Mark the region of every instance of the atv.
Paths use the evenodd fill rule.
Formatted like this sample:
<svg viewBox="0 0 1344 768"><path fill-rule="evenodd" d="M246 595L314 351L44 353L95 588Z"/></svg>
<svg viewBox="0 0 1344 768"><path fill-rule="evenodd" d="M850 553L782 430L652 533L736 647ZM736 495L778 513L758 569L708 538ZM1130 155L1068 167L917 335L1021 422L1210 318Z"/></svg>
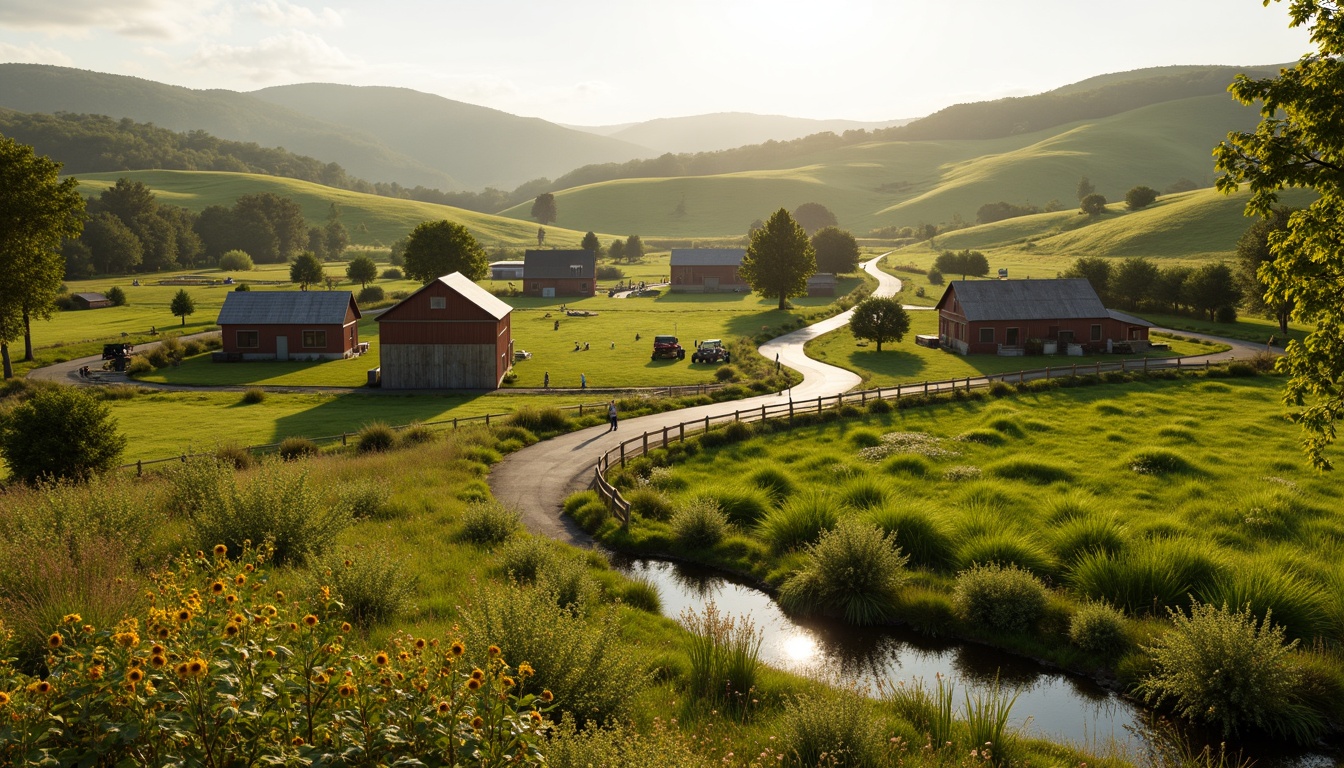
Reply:
<svg viewBox="0 0 1344 768"><path fill-rule="evenodd" d="M655 336L651 360L666 359L673 359L680 360L685 358L685 353L684 349L678 342L677 337L668 335Z"/></svg>
<svg viewBox="0 0 1344 768"><path fill-rule="evenodd" d="M730 354L719 339L702 340L692 356L692 363L730 363Z"/></svg>

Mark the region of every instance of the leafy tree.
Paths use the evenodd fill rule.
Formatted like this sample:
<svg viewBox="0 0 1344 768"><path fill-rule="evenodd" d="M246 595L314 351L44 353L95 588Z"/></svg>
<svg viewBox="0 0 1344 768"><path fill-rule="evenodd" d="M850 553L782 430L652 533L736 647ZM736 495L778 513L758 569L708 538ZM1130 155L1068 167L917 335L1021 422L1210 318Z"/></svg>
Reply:
<svg viewBox="0 0 1344 768"><path fill-rule="evenodd" d="M1080 202L1090 195L1094 194L1096 190L1094 185L1090 181L1088 177L1083 176L1078 183L1076 189L1076 197Z"/></svg>
<svg viewBox="0 0 1344 768"><path fill-rule="evenodd" d="M1126 205L1129 210L1137 210L1145 207L1153 203L1158 198L1158 191L1150 187L1141 185L1131 189L1125 194Z"/></svg>
<svg viewBox="0 0 1344 768"><path fill-rule="evenodd" d="M597 258L601 258L603 249L599 240L593 231L589 231L584 236L581 242L581 248L594 253Z"/></svg>
<svg viewBox="0 0 1344 768"><path fill-rule="evenodd" d="M1114 271L1109 284L1111 294L1116 298L1124 301L1130 309L1134 309L1150 298L1160 270L1155 263L1143 257L1125 258Z"/></svg>
<svg viewBox="0 0 1344 768"><path fill-rule="evenodd" d="M860 255L859 248L853 234L835 227L823 227L812 236L811 242L815 252L818 271L841 274L853 272L856 268Z"/></svg>
<svg viewBox="0 0 1344 768"><path fill-rule="evenodd" d="M1226 263L1213 263L1203 265L1193 271L1186 283L1185 292L1189 305L1198 311L1207 313L1209 320L1214 320L1217 312L1225 308L1235 308L1241 299L1241 292L1231 268Z"/></svg>
<svg viewBox="0 0 1344 768"><path fill-rule="evenodd" d="M807 295L807 278L816 272L815 253L804 228L794 221L786 209L781 208L770 216L764 227L753 234L738 272L755 292L767 298L778 298L781 311L787 307L787 298Z"/></svg>
<svg viewBox="0 0 1344 768"><path fill-rule="evenodd" d="M305 251L299 254L290 265L289 273L291 282L299 283L304 291L310 285L321 283L325 276L323 265L314 253Z"/></svg>
<svg viewBox="0 0 1344 768"><path fill-rule="evenodd" d="M1169 311L1176 312L1188 304L1186 297L1186 284L1193 271L1191 267L1181 266L1161 268L1151 291L1151 299Z"/></svg>
<svg viewBox="0 0 1344 768"><path fill-rule="evenodd" d="M409 241L409 235L395 240L390 249L389 263L395 267L399 267L404 266L404 261L405 251Z"/></svg>
<svg viewBox="0 0 1344 768"><path fill-rule="evenodd" d="M1271 237L1280 237L1287 229L1292 210L1285 207L1276 207L1266 216L1256 221L1239 239L1237 247L1237 278L1252 311L1260 312L1277 320L1282 334L1286 335L1288 331L1288 322L1295 308L1295 302L1291 296L1280 294L1265 300L1269 286L1261 274L1268 274L1275 257L1270 246Z"/></svg>
<svg viewBox="0 0 1344 768"><path fill-rule="evenodd" d="M95 273L92 250L82 239L65 239L62 244L60 252L65 264L65 279L78 279L90 277ZM87 233L88 227L86 223L85 232Z"/></svg>
<svg viewBox="0 0 1344 768"><path fill-rule="evenodd" d="M98 209L113 214L129 227L136 219L146 216L152 216L157 212L158 204L155 196L150 188L142 182L119 177L115 185L104 190L98 197Z"/></svg>
<svg viewBox="0 0 1344 768"><path fill-rule="evenodd" d="M855 338L875 341L877 352L881 353L883 341L900 342L910 328L910 316L896 297L870 297L859 302L854 308L850 323L851 331Z"/></svg>
<svg viewBox="0 0 1344 768"><path fill-rule="evenodd" d="M963 250L958 252L944 251L936 258L934 268L944 274L961 274L963 280L970 276L984 277L988 274L990 267L986 256L979 251Z"/></svg>
<svg viewBox="0 0 1344 768"><path fill-rule="evenodd" d="M360 283L362 288L366 287L368 283L376 279L378 272L378 268L374 261L366 255L359 255L350 260L346 269L346 275L351 281Z"/></svg>
<svg viewBox="0 0 1344 768"><path fill-rule="evenodd" d="M236 240L228 247L244 249L260 263L282 263L303 250L308 242L309 228L297 202L272 193L260 193L240 197L233 207L232 216Z"/></svg>
<svg viewBox="0 0 1344 768"><path fill-rule="evenodd" d="M809 234L828 226L838 226L838 221L834 214L824 205L810 201L799 206L793 213L794 220Z"/></svg>
<svg viewBox="0 0 1344 768"><path fill-rule="evenodd" d="M26 401L13 408L6 419L0 422L0 452L14 477L30 483L61 479L84 480L115 467L128 440L119 433L108 406L78 388L60 387L37 391Z"/></svg>
<svg viewBox="0 0 1344 768"><path fill-rule="evenodd" d="M128 273L141 263L143 255L142 243L129 228L117 217L111 213L103 212L93 216L84 229L81 239L88 247L94 270L102 274Z"/></svg>
<svg viewBox="0 0 1344 768"><path fill-rule="evenodd" d="M318 227L312 227L308 229L307 250L312 253L321 261L325 261L329 258L326 249L326 244L325 235L322 229Z"/></svg>
<svg viewBox="0 0 1344 768"><path fill-rule="evenodd" d="M119 286L112 286L105 291L104 294L113 306L126 306L128 302L125 291Z"/></svg>
<svg viewBox="0 0 1344 768"><path fill-rule="evenodd" d="M623 240L619 239L614 239L611 244L608 250L608 255L614 263L619 263L624 256L625 250L625 244Z"/></svg>
<svg viewBox="0 0 1344 768"><path fill-rule="evenodd" d="M330 220L323 229L324 245L328 258L335 259L340 259L350 244L350 238L344 225L338 220Z"/></svg>
<svg viewBox="0 0 1344 768"><path fill-rule="evenodd" d="M1112 266L1110 262L1100 257L1081 257L1062 275L1067 278L1081 278L1086 279L1103 302L1109 302L1111 297Z"/></svg>
<svg viewBox="0 0 1344 768"><path fill-rule="evenodd" d="M250 271L254 268L254 264L251 258L246 252L234 249L222 254L219 259L219 269L226 271Z"/></svg>
<svg viewBox="0 0 1344 768"><path fill-rule="evenodd" d="M1012 218L1040 213L1041 209L1028 204L1016 205L1001 201L996 203L989 203L981 206L977 211L977 223L982 224L991 223Z"/></svg>
<svg viewBox="0 0 1344 768"><path fill-rule="evenodd" d="M235 242L236 230L232 209L221 205L211 205L202 210L194 222L193 229L203 245L205 258L209 261L217 260L224 252L240 248Z"/></svg>
<svg viewBox="0 0 1344 768"><path fill-rule="evenodd" d="M1102 195L1093 193L1083 198L1080 204L1081 211L1092 217L1096 217L1105 213L1107 203L1106 198Z"/></svg>
<svg viewBox="0 0 1344 768"><path fill-rule="evenodd" d="M531 211L531 217L536 220L543 226L555 222L558 217L557 207L554 195L548 192L538 195L535 199Z"/></svg>
<svg viewBox="0 0 1344 768"><path fill-rule="evenodd" d="M942 285L944 282L944 276L941 270L936 267L931 267L926 274L926 277L930 285Z"/></svg>
<svg viewBox="0 0 1344 768"><path fill-rule="evenodd" d="M537 231L537 244L539 248L544 244L546 236L546 232L544 227L539 227Z"/></svg>
<svg viewBox="0 0 1344 768"><path fill-rule="evenodd" d="M22 331L25 343L25 360L33 360L30 328L32 319L50 317L63 276L65 262L58 249L64 239L77 237L83 228L84 202L78 193L78 181L72 178L59 180L60 164L34 153L32 148L5 137L0 137L0 358L5 379L13 376L8 344Z"/></svg>
<svg viewBox="0 0 1344 768"><path fill-rule="evenodd" d="M641 238L637 235L631 235L626 238L624 249L624 255L627 262L632 264L643 259L645 255L645 250Z"/></svg>
<svg viewBox="0 0 1344 768"><path fill-rule="evenodd" d="M182 325L185 326L185 318L195 312L195 302L185 289L179 289L171 301L170 306L170 310L174 316L178 316L182 318Z"/></svg>
<svg viewBox="0 0 1344 768"><path fill-rule="evenodd" d="M466 227L457 223L444 220L436 222L423 222L411 234L405 250L405 272L408 277L426 283L453 272L459 272L470 279L477 280L484 278L488 272L488 259L485 251Z"/></svg>
<svg viewBox="0 0 1344 768"><path fill-rule="evenodd" d="M1200 188L1200 184L1187 178L1183 177L1167 186L1163 191L1163 194L1175 194L1195 190Z"/></svg>

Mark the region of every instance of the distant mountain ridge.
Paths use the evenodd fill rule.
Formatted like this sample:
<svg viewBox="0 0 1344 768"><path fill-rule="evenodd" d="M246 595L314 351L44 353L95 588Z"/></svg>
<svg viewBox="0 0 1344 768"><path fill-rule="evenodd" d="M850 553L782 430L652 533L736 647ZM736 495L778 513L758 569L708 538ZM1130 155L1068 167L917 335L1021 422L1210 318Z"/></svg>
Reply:
<svg viewBox="0 0 1344 768"><path fill-rule="evenodd" d="M688 153L717 151L774 141L788 141L823 132L841 133L854 130L873 130L907 124L916 118L911 118L869 122L838 119L825 120L738 112L725 112L700 115L656 119L642 122L609 126L570 126L577 129L624 140L653 149L660 153Z"/></svg>

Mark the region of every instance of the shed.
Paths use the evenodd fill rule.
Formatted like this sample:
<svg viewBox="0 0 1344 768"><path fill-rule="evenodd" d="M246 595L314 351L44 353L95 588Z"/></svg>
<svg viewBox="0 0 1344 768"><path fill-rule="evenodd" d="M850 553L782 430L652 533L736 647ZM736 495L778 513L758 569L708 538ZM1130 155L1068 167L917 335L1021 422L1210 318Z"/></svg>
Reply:
<svg viewBox="0 0 1344 768"><path fill-rule="evenodd" d="M525 261L498 261L490 264L491 276L491 280L519 280L523 279Z"/></svg>
<svg viewBox="0 0 1344 768"><path fill-rule="evenodd" d="M807 278L807 296L812 297L834 297L837 287L837 276L833 273L817 273Z"/></svg>
<svg viewBox="0 0 1344 768"><path fill-rule="evenodd" d="M751 287L739 276L739 268L745 256L745 249L737 248L710 249L705 248L672 249L670 260L670 291L675 292L716 292L720 291L749 292Z"/></svg>
<svg viewBox="0 0 1344 768"><path fill-rule="evenodd" d="M432 281L379 316L381 375L382 387L390 389L496 389L512 364L511 307L460 273L455 272Z"/></svg>
<svg viewBox="0 0 1344 768"><path fill-rule="evenodd" d="M234 360L303 360L340 359L355 356L359 351L358 321L362 316L350 291L248 291L227 293L217 321L222 331L222 353L215 359Z"/></svg>
<svg viewBox="0 0 1344 768"><path fill-rule="evenodd" d="M89 292L71 294L73 301L82 309L90 309L103 308L113 306L113 302L101 293Z"/></svg>
<svg viewBox="0 0 1344 768"><path fill-rule="evenodd" d="M525 250L523 275L524 295L547 298L562 296L590 297L596 294L596 256L594 252L581 249L568 250Z"/></svg>
<svg viewBox="0 0 1344 768"><path fill-rule="evenodd" d="M1106 351L1116 343L1126 343L1136 352L1148 347L1148 331L1154 325L1137 317L1106 308L1087 279L1046 279L1042 280L1019 280L951 281L936 307L939 314L939 336L942 346L966 354L1020 354L1039 343L1044 352L1053 347L1062 354L1071 343L1093 352Z"/></svg>

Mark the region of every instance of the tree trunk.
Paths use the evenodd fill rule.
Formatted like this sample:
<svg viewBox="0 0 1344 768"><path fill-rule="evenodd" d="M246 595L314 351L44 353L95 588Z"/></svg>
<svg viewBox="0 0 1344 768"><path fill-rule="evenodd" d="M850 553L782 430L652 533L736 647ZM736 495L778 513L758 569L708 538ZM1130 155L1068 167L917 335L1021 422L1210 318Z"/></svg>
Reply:
<svg viewBox="0 0 1344 768"><path fill-rule="evenodd" d="M28 310L24 309L22 312L22 318L24 329L24 333L25 353L23 361L28 362L34 361L30 327L30 316Z"/></svg>
<svg viewBox="0 0 1344 768"><path fill-rule="evenodd" d="M9 351L9 346L6 341L0 344L0 358L3 364L3 379L9 379L13 378L13 371Z"/></svg>
<svg viewBox="0 0 1344 768"><path fill-rule="evenodd" d="M1288 332L1288 324L1290 312L1286 311L1280 311L1278 314L1279 328L1280 326L1281 333L1285 335L1285 345L1286 343L1286 335Z"/></svg>
<svg viewBox="0 0 1344 768"><path fill-rule="evenodd" d="M879 354L882 350L882 341L879 337L876 341L876 350Z"/></svg>
<svg viewBox="0 0 1344 768"><path fill-rule="evenodd" d="M185 319L186 315L183 315L181 324L183 328L185 325Z"/></svg>
<svg viewBox="0 0 1344 768"><path fill-rule="evenodd" d="M779 310L786 310L786 298L782 291L781 293L778 307Z"/></svg>

